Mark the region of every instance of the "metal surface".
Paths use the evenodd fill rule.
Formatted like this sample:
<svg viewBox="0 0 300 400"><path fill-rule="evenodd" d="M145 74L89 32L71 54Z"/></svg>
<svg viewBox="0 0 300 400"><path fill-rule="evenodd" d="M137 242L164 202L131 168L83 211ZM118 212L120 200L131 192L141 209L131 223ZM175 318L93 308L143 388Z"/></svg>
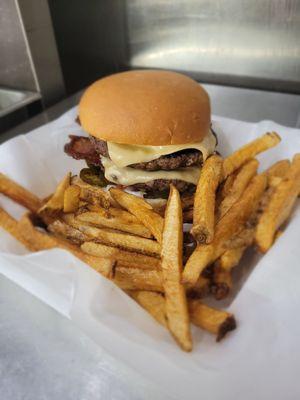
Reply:
<svg viewBox="0 0 300 400"><path fill-rule="evenodd" d="M67 91L68 94L73 93L81 89L99 77L119 71L126 65L127 50L126 25L126 1L122 0L90 0L83 3L82 0L49 0L49 5L52 17L53 24Z"/></svg>
<svg viewBox="0 0 300 400"><path fill-rule="evenodd" d="M106 400L167 399L167 397L136 373L127 369L127 367L111 357L84 335L69 321L0 275L0 394L1 400L88 400L101 399ZM300 96L224 87L212 85L205 85L211 97L213 112L219 115L252 121L263 119L271 119L289 126L300 126L299 113ZM0 136L0 142L30 130L55 118L68 109L78 103L81 93L78 93L14 129Z"/></svg>
<svg viewBox="0 0 300 400"><path fill-rule="evenodd" d="M0 85L6 86L8 87L33 91L38 91L38 86L31 63L21 19L18 10L17 3L13 0L1 0L0 5Z"/></svg>
<svg viewBox="0 0 300 400"><path fill-rule="evenodd" d="M264 88L300 93L300 0L217 0L213 1L203 0L127 0L127 34L130 58L129 63L130 67L161 68L185 71L198 78L207 82L248 87Z"/></svg>
<svg viewBox="0 0 300 400"><path fill-rule="evenodd" d="M27 105L28 104L41 98L40 94L36 92L14 90L0 87L0 118L14 111Z"/></svg>

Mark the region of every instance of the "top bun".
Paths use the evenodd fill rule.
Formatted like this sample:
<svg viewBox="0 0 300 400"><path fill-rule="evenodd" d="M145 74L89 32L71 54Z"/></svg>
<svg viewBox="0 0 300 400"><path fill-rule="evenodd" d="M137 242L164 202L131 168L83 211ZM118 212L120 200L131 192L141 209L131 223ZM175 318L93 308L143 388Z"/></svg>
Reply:
<svg viewBox="0 0 300 400"><path fill-rule="evenodd" d="M84 130L96 138L117 143L137 145L150 145L154 146L193 143L202 141L209 131L211 122L209 97L206 91L196 82L190 78L181 74L173 72L156 70L136 70L112 75L99 80L92 84L84 93L79 104L79 116L81 124Z"/></svg>

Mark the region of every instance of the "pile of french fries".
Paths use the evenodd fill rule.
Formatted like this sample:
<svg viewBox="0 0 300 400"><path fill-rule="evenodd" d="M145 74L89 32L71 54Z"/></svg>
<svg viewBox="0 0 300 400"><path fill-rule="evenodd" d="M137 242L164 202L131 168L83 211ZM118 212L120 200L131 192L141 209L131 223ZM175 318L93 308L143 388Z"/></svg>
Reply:
<svg viewBox="0 0 300 400"><path fill-rule="evenodd" d="M42 200L6 176L0 173L0 192L25 207L27 211L20 220L16 220L0 207L0 225L33 252L57 247L67 250L120 287L140 305L159 323L167 328L183 350L192 351L191 323L215 335L218 341L236 327L235 317L228 312L209 307L203 303L203 297L212 296L219 300L228 296L233 285L232 271L239 263L246 249L252 245L264 253L270 248L290 215L300 191L300 154L296 154L292 160L280 160L262 173L257 173L259 165L256 155L278 144L281 140L278 134L271 131L243 147L224 159L214 154L206 160L202 168L195 195L181 198L176 188L172 186L166 206L154 207L144 199L113 186L107 191L100 187L91 186L69 172L59 184L53 194L46 199ZM186 238L182 231L190 227L190 221L192 225Z"/></svg>

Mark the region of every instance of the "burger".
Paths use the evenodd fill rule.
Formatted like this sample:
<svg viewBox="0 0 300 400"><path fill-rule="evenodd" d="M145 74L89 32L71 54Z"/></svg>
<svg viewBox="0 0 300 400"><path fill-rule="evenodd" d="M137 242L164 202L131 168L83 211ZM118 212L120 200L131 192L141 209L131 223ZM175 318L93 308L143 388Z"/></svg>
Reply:
<svg viewBox="0 0 300 400"><path fill-rule="evenodd" d="M168 194L170 184L174 185L181 194L187 194L194 191L198 180L202 164L206 158L215 152L217 140L211 128L211 116L209 96L202 86L187 76L175 72L154 70L136 70L116 74L100 79L87 88L79 102L79 122L88 136L70 136L70 142L65 145L65 152L76 159L85 159L88 167L81 171L81 178L95 185L116 185L134 191L138 191L148 198L165 198Z"/></svg>

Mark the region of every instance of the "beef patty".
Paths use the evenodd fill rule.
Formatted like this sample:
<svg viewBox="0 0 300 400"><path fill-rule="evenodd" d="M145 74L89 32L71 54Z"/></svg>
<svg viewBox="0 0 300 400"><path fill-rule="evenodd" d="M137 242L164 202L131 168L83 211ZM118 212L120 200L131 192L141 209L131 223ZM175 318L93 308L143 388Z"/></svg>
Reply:
<svg viewBox="0 0 300 400"><path fill-rule="evenodd" d="M96 139L92 136L88 137L70 135L70 142L65 145L64 149L67 154L76 159L85 159L89 165L97 166L103 171L100 155L107 157L109 157L107 143L104 141ZM157 159L148 162L133 164L129 167L151 171L162 170L173 170L202 164L202 154L198 150L192 149L188 149L171 154L162 156ZM168 193L171 182L181 193L195 190L195 185L184 181L178 180L157 179L146 183L136 184L129 187L133 190L144 191L152 197L161 197L162 193Z"/></svg>
<svg viewBox="0 0 300 400"><path fill-rule="evenodd" d="M181 168L193 166L202 164L202 153L195 149L189 149L180 151L167 155L161 156L154 160L147 162L138 163L130 165L131 168L140 169L151 171L162 170L175 170ZM100 140L90 136L90 139L99 155L109 158L107 143L106 141Z"/></svg>

